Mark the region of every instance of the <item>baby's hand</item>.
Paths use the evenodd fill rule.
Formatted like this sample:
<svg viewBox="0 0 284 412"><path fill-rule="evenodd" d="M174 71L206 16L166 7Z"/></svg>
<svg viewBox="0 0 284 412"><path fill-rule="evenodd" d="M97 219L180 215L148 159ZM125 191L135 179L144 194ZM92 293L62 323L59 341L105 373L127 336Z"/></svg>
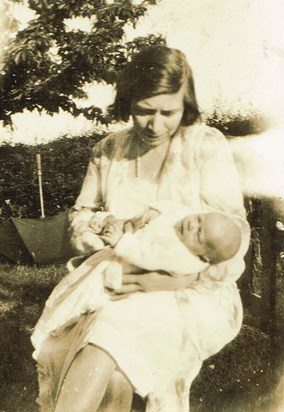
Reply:
<svg viewBox="0 0 284 412"><path fill-rule="evenodd" d="M105 243L113 247L116 245L122 236L124 232L123 230L124 222L123 220L117 219L110 215L104 221L101 237Z"/></svg>
<svg viewBox="0 0 284 412"><path fill-rule="evenodd" d="M91 254L95 252L96 251L103 249L105 245L104 244L103 240L97 235L93 232L88 230L86 230L78 236L74 238L73 239L73 245L77 251L81 254Z"/></svg>
<svg viewBox="0 0 284 412"><path fill-rule="evenodd" d="M96 216L94 216L89 222L89 226L92 231L97 234L100 234L102 232L103 226L103 220Z"/></svg>

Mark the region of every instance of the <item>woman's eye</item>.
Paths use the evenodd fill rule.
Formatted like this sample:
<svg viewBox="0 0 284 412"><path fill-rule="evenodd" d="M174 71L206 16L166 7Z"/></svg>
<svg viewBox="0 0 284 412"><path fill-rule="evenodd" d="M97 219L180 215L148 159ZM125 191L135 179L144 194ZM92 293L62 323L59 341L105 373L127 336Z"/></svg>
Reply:
<svg viewBox="0 0 284 412"><path fill-rule="evenodd" d="M148 109L140 108L136 108L138 107L134 108L133 107L132 113L133 115L140 116L145 116L153 114L153 111Z"/></svg>
<svg viewBox="0 0 284 412"><path fill-rule="evenodd" d="M171 111L163 111L162 114L163 116L168 117L169 117L175 114L175 112Z"/></svg>

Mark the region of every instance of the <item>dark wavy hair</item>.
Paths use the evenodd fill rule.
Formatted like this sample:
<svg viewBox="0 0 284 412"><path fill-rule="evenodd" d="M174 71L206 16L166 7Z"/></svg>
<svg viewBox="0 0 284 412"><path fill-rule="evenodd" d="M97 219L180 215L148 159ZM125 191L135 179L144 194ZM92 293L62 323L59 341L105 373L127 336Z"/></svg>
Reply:
<svg viewBox="0 0 284 412"><path fill-rule="evenodd" d="M127 64L121 73L118 78L116 89L116 96L113 107L114 116L116 120L128 121L131 114L131 104L133 100L140 100L162 94L172 94L177 93L183 86L184 90L184 113L181 122L181 126L188 126L194 123L200 115L196 98L192 71L184 54L178 50L159 45L160 46L150 46L133 56L132 60Z"/></svg>

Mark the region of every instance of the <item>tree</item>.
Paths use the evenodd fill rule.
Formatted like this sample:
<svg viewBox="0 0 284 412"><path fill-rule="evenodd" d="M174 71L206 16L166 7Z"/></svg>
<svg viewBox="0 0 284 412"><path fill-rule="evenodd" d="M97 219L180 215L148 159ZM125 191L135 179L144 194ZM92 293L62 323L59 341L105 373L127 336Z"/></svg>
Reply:
<svg viewBox="0 0 284 412"><path fill-rule="evenodd" d="M82 115L91 120L95 119L102 123L108 123L110 117L103 114L100 108L92 106L82 108L75 102L73 98L85 98L84 86L95 81L110 84L114 84L118 72L125 64L134 52L148 45L164 43L164 39L160 36L151 35L138 38L131 42L124 42L125 27L130 24L135 27L139 18L145 14L149 5L155 5L158 0L144 0L139 4L133 4L132 0L28 0L29 7L36 13L36 18L30 21L25 29L19 31L9 47L9 51L5 57L1 76L0 99L0 119L6 125L11 123L11 116L15 113L23 112L24 109L41 111L46 110L48 114L58 113L60 109L69 112L74 116ZM89 32L78 30L69 30L65 20L77 17L90 19L91 27Z"/></svg>

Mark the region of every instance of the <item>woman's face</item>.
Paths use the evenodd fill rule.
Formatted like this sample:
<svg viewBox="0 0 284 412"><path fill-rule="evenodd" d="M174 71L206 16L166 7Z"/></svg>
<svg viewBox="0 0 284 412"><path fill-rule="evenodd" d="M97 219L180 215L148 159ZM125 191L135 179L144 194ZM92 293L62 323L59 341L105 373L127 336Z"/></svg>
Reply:
<svg viewBox="0 0 284 412"><path fill-rule="evenodd" d="M134 128L138 131L140 136L148 141L153 145L158 144L174 135L180 125L184 110L184 93L182 88L176 94L163 94L136 101L134 100L131 105L131 113L134 123Z"/></svg>

